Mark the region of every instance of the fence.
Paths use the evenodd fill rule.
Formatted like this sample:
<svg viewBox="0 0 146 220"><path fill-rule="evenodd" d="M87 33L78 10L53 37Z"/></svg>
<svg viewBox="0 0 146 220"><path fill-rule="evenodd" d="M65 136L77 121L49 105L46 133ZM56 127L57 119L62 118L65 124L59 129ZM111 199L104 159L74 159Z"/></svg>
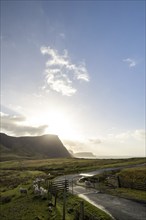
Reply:
<svg viewBox="0 0 146 220"><path fill-rule="evenodd" d="M111 188L116 188L120 187L119 188L123 187L124 188L128 188L140 190L146 191L146 182L143 182L139 183L133 179L132 179L128 181L123 176L122 178L119 174L119 176L111 176L107 178L106 179L106 185Z"/></svg>
<svg viewBox="0 0 146 220"><path fill-rule="evenodd" d="M60 181L50 181L49 184L49 190L53 195L59 192L64 192L64 190L67 191L69 190L69 181L67 180L64 180Z"/></svg>
<svg viewBox="0 0 146 220"><path fill-rule="evenodd" d="M80 203L80 207L79 208L75 210L74 220L100 220L101 218L97 216L95 216L95 215L90 213L89 211L85 210L84 209L84 203L82 200Z"/></svg>
<svg viewBox="0 0 146 220"><path fill-rule="evenodd" d="M120 187L128 188L140 190L146 191L146 182L143 182L139 183L133 179L130 180L132 181L127 181L126 179L122 178L119 176Z"/></svg>

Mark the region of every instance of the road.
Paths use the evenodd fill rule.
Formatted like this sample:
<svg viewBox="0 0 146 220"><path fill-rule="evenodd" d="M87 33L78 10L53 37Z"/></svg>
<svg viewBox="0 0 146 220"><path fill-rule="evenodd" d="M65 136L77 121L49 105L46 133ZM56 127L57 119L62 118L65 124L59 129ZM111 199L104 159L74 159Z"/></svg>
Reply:
<svg viewBox="0 0 146 220"><path fill-rule="evenodd" d="M112 219L121 220L145 220L146 218L146 205L136 202L122 198L115 196L110 195L102 193L99 193L93 189L85 189L84 187L78 186L74 186L73 189L74 194L78 195L82 198L111 215L114 218Z"/></svg>
<svg viewBox="0 0 146 220"><path fill-rule="evenodd" d="M116 220L145 220L146 218L146 205L141 203L140 203L130 200L111 195L98 192L96 190L87 188L73 184L73 183L81 177L81 174L74 174L72 175L68 175L56 178L58 179L56 180L62 180L66 179L70 181L70 186L69 188L72 193L77 195L81 197L97 207L103 210L109 214ZM101 173L107 170L111 170L120 169L118 168L109 168L105 169L102 169L86 173L90 175Z"/></svg>

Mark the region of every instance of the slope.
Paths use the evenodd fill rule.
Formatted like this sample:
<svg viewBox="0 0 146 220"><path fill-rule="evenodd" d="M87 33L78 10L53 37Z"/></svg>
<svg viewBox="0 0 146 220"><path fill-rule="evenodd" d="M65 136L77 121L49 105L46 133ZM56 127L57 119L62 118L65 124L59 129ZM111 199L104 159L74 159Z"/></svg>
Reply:
<svg viewBox="0 0 146 220"><path fill-rule="evenodd" d="M37 136L31 137L33 136L15 137L9 136L3 133L0 133L0 138L1 156L1 160L7 160L21 158L30 159L37 158L60 158L71 157L69 153L60 140L57 135L49 135Z"/></svg>

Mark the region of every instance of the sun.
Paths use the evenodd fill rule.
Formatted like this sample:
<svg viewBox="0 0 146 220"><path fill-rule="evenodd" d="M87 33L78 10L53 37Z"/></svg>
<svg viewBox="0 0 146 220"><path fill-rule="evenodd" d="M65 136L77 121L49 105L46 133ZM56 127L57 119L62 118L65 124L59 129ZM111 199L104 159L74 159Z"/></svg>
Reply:
<svg viewBox="0 0 146 220"><path fill-rule="evenodd" d="M75 124L75 120L72 115L71 118L68 113L59 110L53 109L54 110L49 109L47 110L42 110L42 112L35 112L35 115L32 115L28 120L30 125L31 124L33 126L37 126L46 125L48 126L45 131L46 134L55 134L64 139L76 139L78 135L78 130L76 122Z"/></svg>
<svg viewBox="0 0 146 220"><path fill-rule="evenodd" d="M64 113L56 111L52 111L54 112L51 112L51 114L47 115L47 119L49 124L48 128L46 130L49 134L50 132L56 134L61 137L65 138L69 138L73 137L75 132L74 128L74 124L71 118L67 117L69 116L64 114Z"/></svg>

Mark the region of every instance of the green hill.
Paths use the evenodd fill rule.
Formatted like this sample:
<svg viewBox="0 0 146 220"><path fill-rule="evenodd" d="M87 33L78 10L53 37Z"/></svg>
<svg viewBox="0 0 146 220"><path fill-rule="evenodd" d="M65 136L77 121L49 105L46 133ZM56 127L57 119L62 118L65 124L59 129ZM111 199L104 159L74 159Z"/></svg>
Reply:
<svg viewBox="0 0 146 220"><path fill-rule="evenodd" d="M0 141L1 157L1 161L7 160L18 159L20 158L25 159L32 159L51 158L60 158L71 157L69 153L60 140L57 135L49 135L37 136L31 137L33 136L15 137L9 136L3 133L0 133Z"/></svg>

